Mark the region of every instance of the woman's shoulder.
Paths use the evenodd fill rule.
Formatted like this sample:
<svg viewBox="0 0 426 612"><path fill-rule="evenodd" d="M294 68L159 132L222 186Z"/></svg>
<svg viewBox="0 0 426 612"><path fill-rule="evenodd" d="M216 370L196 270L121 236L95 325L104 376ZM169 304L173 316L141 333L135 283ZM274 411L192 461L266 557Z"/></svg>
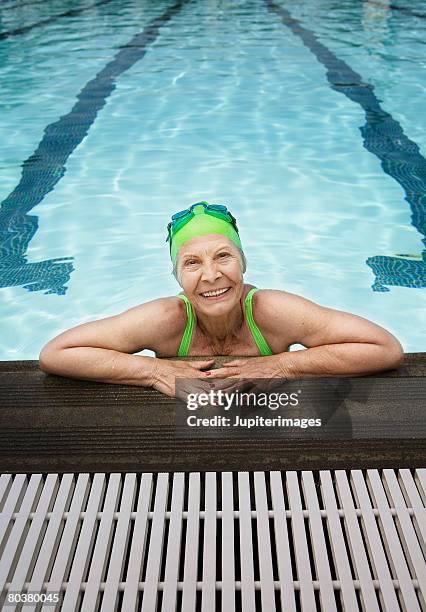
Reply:
<svg viewBox="0 0 426 612"><path fill-rule="evenodd" d="M152 326L161 331L166 324L166 330L170 331L175 328L179 328L186 323L186 306L182 299L175 296L169 296L152 300L141 304L130 309L127 313L136 319L143 320L149 320Z"/></svg>
<svg viewBox="0 0 426 612"><path fill-rule="evenodd" d="M262 328L271 332L276 332L282 329L282 325L290 325L294 328L300 322L303 317L304 307L311 302L300 296L283 290L269 289L260 289L253 294L253 311L257 322Z"/></svg>
<svg viewBox="0 0 426 612"><path fill-rule="evenodd" d="M186 322L186 311L185 302L176 296L171 296L152 300L136 306L119 315L128 331L131 330L135 337L140 338L145 345L144 348L162 352L171 344L175 344L185 328Z"/></svg>
<svg viewBox="0 0 426 612"><path fill-rule="evenodd" d="M259 288L253 295L253 302L260 308L269 308L286 304L294 304L303 298L295 294L282 290L275 289Z"/></svg>

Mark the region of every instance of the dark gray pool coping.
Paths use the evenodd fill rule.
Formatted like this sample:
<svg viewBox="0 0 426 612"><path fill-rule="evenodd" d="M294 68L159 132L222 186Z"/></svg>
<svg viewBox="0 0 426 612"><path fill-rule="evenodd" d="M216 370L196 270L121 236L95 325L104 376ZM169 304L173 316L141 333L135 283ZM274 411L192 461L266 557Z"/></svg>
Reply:
<svg viewBox="0 0 426 612"><path fill-rule="evenodd" d="M426 414L426 407L411 409L409 397L403 406L395 405L392 391L396 385L415 386L426 378L426 353L406 354L403 366L398 370L379 374L380 378L398 378L389 385L389 397L384 396L382 405L375 405L376 415L385 420L389 409L400 412L400 437L386 439L318 440L271 440L179 439L175 437L173 400L153 390L138 387L85 382L45 374L39 370L37 361L0 362L0 473L40 472L219 471L382 468L426 467L426 438L418 424Z"/></svg>

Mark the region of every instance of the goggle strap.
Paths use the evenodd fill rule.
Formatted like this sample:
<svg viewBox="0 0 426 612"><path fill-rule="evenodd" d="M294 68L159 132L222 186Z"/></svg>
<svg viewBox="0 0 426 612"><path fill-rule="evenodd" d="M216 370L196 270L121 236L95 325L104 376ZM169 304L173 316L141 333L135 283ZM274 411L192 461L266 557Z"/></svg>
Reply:
<svg viewBox="0 0 426 612"><path fill-rule="evenodd" d="M172 235L187 223L194 215L193 210L196 205L201 205L205 208L206 213L226 221L231 224L237 233L239 233L235 217L232 214L225 205L214 205L203 202L199 202L192 205L189 208L174 214L167 226L168 235L165 242L170 241L170 250L171 248L171 243Z"/></svg>

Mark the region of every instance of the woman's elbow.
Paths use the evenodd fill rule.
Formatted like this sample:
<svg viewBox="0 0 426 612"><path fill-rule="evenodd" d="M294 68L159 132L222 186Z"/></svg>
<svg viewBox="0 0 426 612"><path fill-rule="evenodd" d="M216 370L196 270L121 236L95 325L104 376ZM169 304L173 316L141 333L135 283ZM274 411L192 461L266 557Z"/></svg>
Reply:
<svg viewBox="0 0 426 612"><path fill-rule="evenodd" d="M39 366L42 371L46 373L55 373L55 364L57 365L59 361L59 349L52 347L50 343L49 343L44 346L39 355Z"/></svg>
<svg viewBox="0 0 426 612"><path fill-rule="evenodd" d="M402 366L402 365L404 361L404 353L403 349L401 345L397 340L396 342L396 346L394 349L394 363L393 368L396 369Z"/></svg>
<svg viewBox="0 0 426 612"><path fill-rule="evenodd" d="M45 346L41 351L39 355L39 369L46 373L49 373L50 369L49 365L50 361L48 357L48 352L46 348Z"/></svg>
<svg viewBox="0 0 426 612"><path fill-rule="evenodd" d="M392 340L388 342L383 346L384 352L384 360L386 369L397 369L403 364L404 358L404 352L402 346L396 338L392 338Z"/></svg>

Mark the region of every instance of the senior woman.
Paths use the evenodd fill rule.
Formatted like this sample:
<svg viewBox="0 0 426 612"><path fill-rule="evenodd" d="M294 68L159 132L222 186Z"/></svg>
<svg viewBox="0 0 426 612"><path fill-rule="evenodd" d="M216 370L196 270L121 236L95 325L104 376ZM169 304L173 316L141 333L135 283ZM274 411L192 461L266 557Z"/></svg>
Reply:
<svg viewBox="0 0 426 612"><path fill-rule="evenodd" d="M390 333L372 322L351 314L320 306L302 297L280 290L259 289L243 282L246 263L235 219L225 206L199 202L173 216L168 226L168 238L174 274L183 291L180 295L157 299L130 309L119 315L77 326L57 336L44 347L40 355L40 368L46 372L74 378L103 382L151 387L171 396L175 395L176 378L277 378L296 379L319 376L338 376L361 375L398 367L402 362L403 354L400 344ZM166 360L160 358L182 356L212 357L216 355L235 355L240 357L213 371L214 359L190 361ZM151 349L157 357L133 355L143 349ZM289 347L296 343L304 345L307 350L288 352Z"/></svg>

